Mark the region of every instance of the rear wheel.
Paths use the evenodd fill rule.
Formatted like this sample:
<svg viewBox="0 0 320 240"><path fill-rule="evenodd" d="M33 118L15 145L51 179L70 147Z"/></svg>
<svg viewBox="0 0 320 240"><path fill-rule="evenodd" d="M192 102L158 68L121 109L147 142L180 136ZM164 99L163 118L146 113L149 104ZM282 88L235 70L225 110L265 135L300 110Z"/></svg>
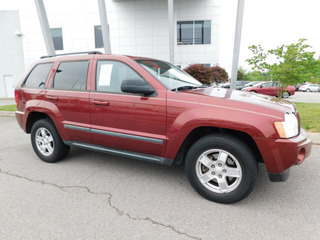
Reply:
<svg viewBox="0 0 320 240"><path fill-rule="evenodd" d="M311 91L308 87L308 89L306 89L306 92L310 92Z"/></svg>
<svg viewBox="0 0 320 240"><path fill-rule="evenodd" d="M286 91L284 93L283 91L282 97L284 98L288 98L290 95L290 93Z"/></svg>
<svg viewBox="0 0 320 240"><path fill-rule="evenodd" d="M31 140L33 148L38 157L42 160L46 162L51 163L58 161L65 157L68 153L70 148L69 146L65 145L60 137L58 132L52 122L48 119L41 119L36 122L32 127L31 132Z"/></svg>
<svg viewBox="0 0 320 240"><path fill-rule="evenodd" d="M212 201L222 203L235 203L247 197L252 190L258 177L258 170L257 163L250 148L240 140L232 136L220 134L214 134L203 137L192 146L187 155L185 168L189 182L198 193L204 197Z"/></svg>

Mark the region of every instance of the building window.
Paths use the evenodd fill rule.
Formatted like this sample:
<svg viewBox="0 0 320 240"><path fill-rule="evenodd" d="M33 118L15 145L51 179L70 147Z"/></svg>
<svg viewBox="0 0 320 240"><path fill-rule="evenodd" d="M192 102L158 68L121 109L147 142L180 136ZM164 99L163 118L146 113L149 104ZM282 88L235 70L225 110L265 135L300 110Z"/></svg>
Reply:
<svg viewBox="0 0 320 240"><path fill-rule="evenodd" d="M211 42L211 23L210 19L205 21L181 21L177 22L177 41L178 45L183 45L202 44L210 44Z"/></svg>
<svg viewBox="0 0 320 240"><path fill-rule="evenodd" d="M206 63L207 64L199 64L201 65L208 68L212 66L211 65Z"/></svg>
<svg viewBox="0 0 320 240"><path fill-rule="evenodd" d="M63 50L63 43L62 28L52 28L50 29L54 45L55 50Z"/></svg>
<svg viewBox="0 0 320 240"><path fill-rule="evenodd" d="M102 32L101 25L97 26L94 26L94 30L95 44L95 48L102 48L104 47L103 44Z"/></svg>

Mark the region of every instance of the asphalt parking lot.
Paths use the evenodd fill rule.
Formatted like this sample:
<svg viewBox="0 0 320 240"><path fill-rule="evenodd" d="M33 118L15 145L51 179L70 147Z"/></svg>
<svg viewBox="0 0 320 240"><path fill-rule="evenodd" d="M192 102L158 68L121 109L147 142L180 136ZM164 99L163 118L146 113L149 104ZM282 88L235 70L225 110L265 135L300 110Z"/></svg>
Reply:
<svg viewBox="0 0 320 240"><path fill-rule="evenodd" d="M320 103L320 92L295 92L295 94L294 95L289 97L288 100L293 102L297 102L314 103Z"/></svg>
<svg viewBox="0 0 320 240"><path fill-rule="evenodd" d="M302 165L293 167L288 181L284 183L273 183L269 182L266 172L261 164L259 178L254 190L248 198L239 203L231 205L222 205L205 200L196 193L188 183L183 167L169 167L73 148L66 160L53 164L48 164L39 160L32 150L29 137L19 127L14 117L0 117L0 239L202 239L320 239L320 179L319 170L320 146L314 145L312 154Z"/></svg>

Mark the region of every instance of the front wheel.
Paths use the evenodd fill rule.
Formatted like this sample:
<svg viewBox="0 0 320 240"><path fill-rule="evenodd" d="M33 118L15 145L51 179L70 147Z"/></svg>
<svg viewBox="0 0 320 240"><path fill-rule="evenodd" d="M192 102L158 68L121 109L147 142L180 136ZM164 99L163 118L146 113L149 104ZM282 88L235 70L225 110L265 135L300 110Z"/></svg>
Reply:
<svg viewBox="0 0 320 240"><path fill-rule="evenodd" d="M250 148L239 139L229 135L219 134L214 134L203 137L192 146L187 155L185 167L188 179L195 190L204 197L212 201L222 203L235 203L247 197L253 189L258 176L258 170L257 163Z"/></svg>
<svg viewBox="0 0 320 240"><path fill-rule="evenodd" d="M53 123L48 119L41 119L34 123L31 130L31 140L33 148L38 157L45 162L52 163L60 160L68 154L70 147L64 144L60 136Z"/></svg>

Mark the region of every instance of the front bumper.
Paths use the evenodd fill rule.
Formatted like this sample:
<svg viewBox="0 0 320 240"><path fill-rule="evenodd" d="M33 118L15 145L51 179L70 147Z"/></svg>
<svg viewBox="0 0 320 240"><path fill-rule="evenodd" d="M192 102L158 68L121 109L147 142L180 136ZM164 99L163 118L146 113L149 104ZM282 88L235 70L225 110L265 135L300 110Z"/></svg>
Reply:
<svg viewBox="0 0 320 240"><path fill-rule="evenodd" d="M256 138L254 139L259 149L269 175L270 181L284 181L288 179L289 173L289 169L291 166L301 164L304 160L310 154L311 150L312 142L303 129L300 129L300 133L298 136L288 139L268 139Z"/></svg>

